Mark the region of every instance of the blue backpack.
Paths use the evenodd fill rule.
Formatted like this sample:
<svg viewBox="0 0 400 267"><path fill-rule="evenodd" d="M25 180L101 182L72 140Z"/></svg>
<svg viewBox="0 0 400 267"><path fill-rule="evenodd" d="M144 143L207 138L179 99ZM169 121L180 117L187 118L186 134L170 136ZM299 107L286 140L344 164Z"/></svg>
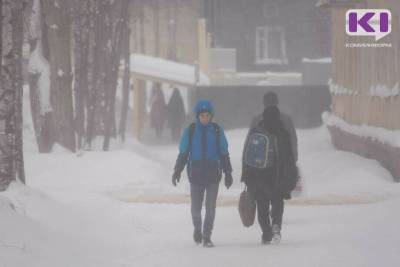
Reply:
<svg viewBox="0 0 400 267"><path fill-rule="evenodd" d="M243 160L244 164L251 167L258 169L269 169L275 166L277 159L277 155L278 151L277 146L277 137L269 133L258 130L255 130L250 133L247 141L245 145Z"/></svg>

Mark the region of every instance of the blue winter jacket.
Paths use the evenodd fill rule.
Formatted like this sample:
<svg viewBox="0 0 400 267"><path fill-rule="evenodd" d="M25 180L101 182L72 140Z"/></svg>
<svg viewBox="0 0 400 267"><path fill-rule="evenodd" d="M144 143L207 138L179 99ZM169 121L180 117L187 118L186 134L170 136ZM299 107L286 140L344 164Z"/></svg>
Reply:
<svg viewBox="0 0 400 267"><path fill-rule="evenodd" d="M219 125L219 142L217 140L217 133L213 123L211 121L206 125L202 125L198 118L198 113L205 111L209 111L212 115L213 111L212 104L208 101L204 100L198 102L195 108L196 120L193 134L191 147L189 149L189 138L190 126L185 129L182 136L179 147L179 155L175 167L175 171L181 172L187 163L187 170L189 179L191 183L202 184L206 184L214 182L220 182L223 170L225 174L232 172L229 156L228 145L223 128ZM217 147L218 142L220 147Z"/></svg>

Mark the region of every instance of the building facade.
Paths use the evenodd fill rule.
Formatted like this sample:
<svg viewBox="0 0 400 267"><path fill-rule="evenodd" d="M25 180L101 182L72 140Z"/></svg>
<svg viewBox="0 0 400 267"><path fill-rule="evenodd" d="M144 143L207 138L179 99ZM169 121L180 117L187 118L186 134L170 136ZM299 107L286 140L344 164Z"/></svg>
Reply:
<svg viewBox="0 0 400 267"><path fill-rule="evenodd" d="M289 71L300 70L302 58L321 58L330 56L330 11L317 8L315 0L298 0L294 1L286 0L207 0L205 4L205 14L208 24L208 30L211 35L211 45L215 48L236 48L237 64L237 70L241 72L257 72L269 70L282 71Z"/></svg>
<svg viewBox="0 0 400 267"><path fill-rule="evenodd" d="M332 13L332 78L330 84L330 89L332 96L332 113L338 123L329 124L333 142L337 148L354 152L366 157L377 160L391 172L396 181L400 181L400 142L395 141L400 139L400 96L399 92L400 78L400 2L396 0L387 0L329 1L323 0L320 8L328 8ZM346 12L351 9L387 9L391 11L391 20L392 32L377 42L373 36L351 36L346 33ZM367 47L379 45L381 47Z"/></svg>

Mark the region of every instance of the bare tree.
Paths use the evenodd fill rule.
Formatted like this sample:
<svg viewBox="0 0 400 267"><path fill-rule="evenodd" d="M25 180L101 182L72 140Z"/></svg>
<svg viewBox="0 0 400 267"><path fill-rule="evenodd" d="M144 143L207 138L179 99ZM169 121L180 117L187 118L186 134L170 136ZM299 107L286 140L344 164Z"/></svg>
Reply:
<svg viewBox="0 0 400 267"><path fill-rule="evenodd" d="M119 4L119 10L117 9L118 12L115 12L115 19L117 22L115 26L114 35L112 39L111 45L109 53L110 58L109 62L111 62L111 68L108 73L107 86L108 93L106 99L106 108L107 114L105 126L105 137L103 145L103 150L107 151L109 148L111 133L115 120L115 101L117 85L121 55L123 44L124 38L125 40L124 34L129 33L129 30L127 30L129 21L129 0L120 0L118 4Z"/></svg>
<svg viewBox="0 0 400 267"><path fill-rule="evenodd" d="M107 61L108 57L109 47L111 43L112 27L112 10L115 3L111 0L97 0L99 1L94 1L95 5L93 8L94 14L94 33L93 70L91 82L93 83L88 95L88 101L87 136L87 145L90 147L94 137L99 134L104 134L104 121L105 117L107 72L111 62Z"/></svg>
<svg viewBox="0 0 400 267"><path fill-rule="evenodd" d="M124 68L123 78L122 91L123 89L122 96L122 101L121 114L119 128L119 134L123 142L125 139L126 125L129 106L130 79L130 31L129 27L126 27L124 37L123 52L122 56L124 60L123 70Z"/></svg>
<svg viewBox="0 0 400 267"><path fill-rule="evenodd" d="M86 106L88 94L89 82L89 72L92 66L89 61L90 41L91 41L90 34L91 15L90 12L92 1L88 0L75 0L72 9L72 22L73 44L74 66L74 95L75 105L74 124L77 135L77 145L79 149L83 148L85 132Z"/></svg>
<svg viewBox="0 0 400 267"><path fill-rule="evenodd" d="M30 98L32 118L34 130L39 152L42 153L46 153L50 152L52 147L55 142L55 129L52 106L50 102L50 78L49 53L47 37L47 29L44 22L41 1L39 0L33 0L28 31L28 38L30 45L29 74L29 78Z"/></svg>
<svg viewBox="0 0 400 267"><path fill-rule="evenodd" d="M42 0L43 10L48 35L50 67L51 95L51 102L54 109L54 118L56 137L57 142L68 149L74 152L76 148L73 119L72 79L71 60L71 38L69 10L69 2L56 0Z"/></svg>
<svg viewBox="0 0 400 267"><path fill-rule="evenodd" d="M93 45L90 37L89 39L88 54L89 55L88 68L88 90L86 96L87 121L86 126L86 141L89 148L93 140L96 135L104 135L103 149L108 150L111 136L115 135L116 128L115 121L115 99L120 62L125 35L130 33L127 31L129 16L129 0L100 0L98 1L88 0L93 4L89 9L94 19L89 24L94 27ZM76 114L78 118L78 112L83 112L77 110ZM78 69L83 67L79 65Z"/></svg>
<svg viewBox="0 0 400 267"><path fill-rule="evenodd" d="M0 8L2 16L1 27L3 36L1 40L2 52L1 56L4 65L2 66L0 86L0 151L0 191L6 190L9 184L16 179L25 182L24 164L23 157L22 122L22 98L23 94L22 71L23 24L23 18L24 0L2 0L0 3Z"/></svg>
<svg viewBox="0 0 400 267"><path fill-rule="evenodd" d="M167 55L168 59L176 61L177 59L177 35L178 13L178 7L179 5L178 0L171 0L171 4L168 8L167 12L168 24L168 53Z"/></svg>
<svg viewBox="0 0 400 267"><path fill-rule="evenodd" d="M146 49L145 34L145 6L142 0L138 0L139 2L140 8L139 6L140 12L140 52L144 54L146 53Z"/></svg>
<svg viewBox="0 0 400 267"><path fill-rule="evenodd" d="M159 0L153 0L153 20L154 34L154 38L155 50L154 52L156 57L160 56L160 22L159 24L160 18L160 5Z"/></svg>

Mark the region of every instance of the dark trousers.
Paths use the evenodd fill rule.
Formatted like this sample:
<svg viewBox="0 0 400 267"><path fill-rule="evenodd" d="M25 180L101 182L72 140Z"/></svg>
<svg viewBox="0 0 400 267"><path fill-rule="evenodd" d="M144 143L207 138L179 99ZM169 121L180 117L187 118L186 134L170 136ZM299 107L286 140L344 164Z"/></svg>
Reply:
<svg viewBox="0 0 400 267"><path fill-rule="evenodd" d="M217 195L218 195L219 183L217 182L203 185L191 183L191 211L193 223L195 231L203 232L204 238L210 238L213 228L215 216ZM201 214L204 195L206 193L205 206L205 215L203 229L202 228L202 214Z"/></svg>
<svg viewBox="0 0 400 267"><path fill-rule="evenodd" d="M276 224L281 228L284 209L284 202L283 198L279 198L277 197L269 199L263 192L255 192L254 196L256 200L257 207L258 221L262 230L263 234L267 237L272 236L272 227L270 226ZM272 220L272 225L271 225L271 218Z"/></svg>

